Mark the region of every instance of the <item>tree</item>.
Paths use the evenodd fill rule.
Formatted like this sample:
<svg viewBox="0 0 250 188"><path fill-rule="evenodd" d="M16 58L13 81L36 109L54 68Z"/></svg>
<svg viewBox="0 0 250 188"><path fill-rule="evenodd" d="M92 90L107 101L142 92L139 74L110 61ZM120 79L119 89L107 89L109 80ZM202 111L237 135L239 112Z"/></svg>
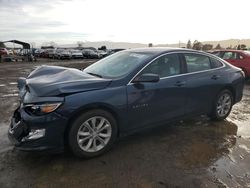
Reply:
<svg viewBox="0 0 250 188"><path fill-rule="evenodd" d="M204 51L207 51L212 50L213 46L212 44L204 44L202 47L203 52Z"/></svg>
<svg viewBox="0 0 250 188"><path fill-rule="evenodd" d="M2 48L6 48L5 44L4 43L0 41L0 47Z"/></svg>
<svg viewBox="0 0 250 188"><path fill-rule="evenodd" d="M241 44L241 50L247 50L247 46L245 44Z"/></svg>
<svg viewBox="0 0 250 188"><path fill-rule="evenodd" d="M77 41L77 46L79 47L83 47L83 44L85 44L81 41Z"/></svg>
<svg viewBox="0 0 250 188"><path fill-rule="evenodd" d="M101 47L97 49L100 50L106 51L107 49L107 47L105 46L101 46Z"/></svg>
<svg viewBox="0 0 250 188"><path fill-rule="evenodd" d="M57 45L54 41L50 41L49 44L49 45L54 47L54 49Z"/></svg>
<svg viewBox="0 0 250 188"><path fill-rule="evenodd" d="M226 48L227 49L233 49L232 45L231 45Z"/></svg>
<svg viewBox="0 0 250 188"><path fill-rule="evenodd" d="M232 48L236 50L238 46L237 45Z"/></svg>
<svg viewBox="0 0 250 188"><path fill-rule="evenodd" d="M219 45L221 44L216 44L218 45L214 48L217 49L221 49L223 48Z"/></svg>
<svg viewBox="0 0 250 188"><path fill-rule="evenodd" d="M195 40L193 44L193 47L191 47L195 50L202 50L202 45L203 47L202 43L196 40Z"/></svg>
<svg viewBox="0 0 250 188"><path fill-rule="evenodd" d="M244 44L240 44L239 46L238 44L237 50L247 50L247 46Z"/></svg>
<svg viewBox="0 0 250 188"><path fill-rule="evenodd" d="M188 49L192 49L192 44L190 40L189 39L186 47Z"/></svg>

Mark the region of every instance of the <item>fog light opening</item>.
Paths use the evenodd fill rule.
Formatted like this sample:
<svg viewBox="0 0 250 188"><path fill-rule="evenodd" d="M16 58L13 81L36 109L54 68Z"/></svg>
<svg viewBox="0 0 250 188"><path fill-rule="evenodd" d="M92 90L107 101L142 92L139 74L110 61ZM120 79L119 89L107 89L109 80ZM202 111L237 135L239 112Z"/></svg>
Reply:
<svg viewBox="0 0 250 188"><path fill-rule="evenodd" d="M27 136L22 139L22 141L33 140L41 138L45 136L45 129L32 129Z"/></svg>

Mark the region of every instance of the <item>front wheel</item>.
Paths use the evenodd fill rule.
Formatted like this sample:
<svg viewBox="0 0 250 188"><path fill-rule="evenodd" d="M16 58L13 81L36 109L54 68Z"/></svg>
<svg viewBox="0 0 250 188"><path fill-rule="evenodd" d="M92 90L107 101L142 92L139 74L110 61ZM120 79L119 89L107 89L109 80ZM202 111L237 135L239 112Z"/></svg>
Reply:
<svg viewBox="0 0 250 188"><path fill-rule="evenodd" d="M230 113L232 108L233 102L233 96L231 91L227 90L224 90L220 92L216 98L211 115L211 118L214 120L222 120L226 118Z"/></svg>
<svg viewBox="0 0 250 188"><path fill-rule="evenodd" d="M116 139L117 135L117 124L115 119L110 113L103 110L92 110L85 113L80 116L75 120L71 126L68 137L69 141L69 146L71 150L76 156L88 158L97 156L101 154L110 149Z"/></svg>

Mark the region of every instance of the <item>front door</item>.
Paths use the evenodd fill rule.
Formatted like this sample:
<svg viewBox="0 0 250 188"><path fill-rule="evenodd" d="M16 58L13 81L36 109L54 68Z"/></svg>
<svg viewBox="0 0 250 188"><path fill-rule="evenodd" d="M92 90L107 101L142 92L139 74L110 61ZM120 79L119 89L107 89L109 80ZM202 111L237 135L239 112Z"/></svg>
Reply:
<svg viewBox="0 0 250 188"><path fill-rule="evenodd" d="M134 129L151 124L165 122L176 117L183 115L185 110L186 104L186 85L185 76L180 75L182 72L182 66L178 54L169 54L160 57L154 61L143 70L138 76L143 74L148 73L158 74L160 77L160 81L156 83L135 83L131 82L127 87L128 105L128 125L130 129Z"/></svg>

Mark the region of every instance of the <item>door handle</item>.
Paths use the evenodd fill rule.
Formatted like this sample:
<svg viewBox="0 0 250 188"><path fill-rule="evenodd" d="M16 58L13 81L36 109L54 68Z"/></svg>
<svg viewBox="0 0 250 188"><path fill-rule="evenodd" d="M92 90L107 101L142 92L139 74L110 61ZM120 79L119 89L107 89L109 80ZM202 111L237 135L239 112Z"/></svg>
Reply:
<svg viewBox="0 0 250 188"><path fill-rule="evenodd" d="M173 85L180 87L186 84L186 81L178 81Z"/></svg>
<svg viewBox="0 0 250 188"><path fill-rule="evenodd" d="M211 78L211 79L216 80L220 78L221 77L217 75L213 75Z"/></svg>

